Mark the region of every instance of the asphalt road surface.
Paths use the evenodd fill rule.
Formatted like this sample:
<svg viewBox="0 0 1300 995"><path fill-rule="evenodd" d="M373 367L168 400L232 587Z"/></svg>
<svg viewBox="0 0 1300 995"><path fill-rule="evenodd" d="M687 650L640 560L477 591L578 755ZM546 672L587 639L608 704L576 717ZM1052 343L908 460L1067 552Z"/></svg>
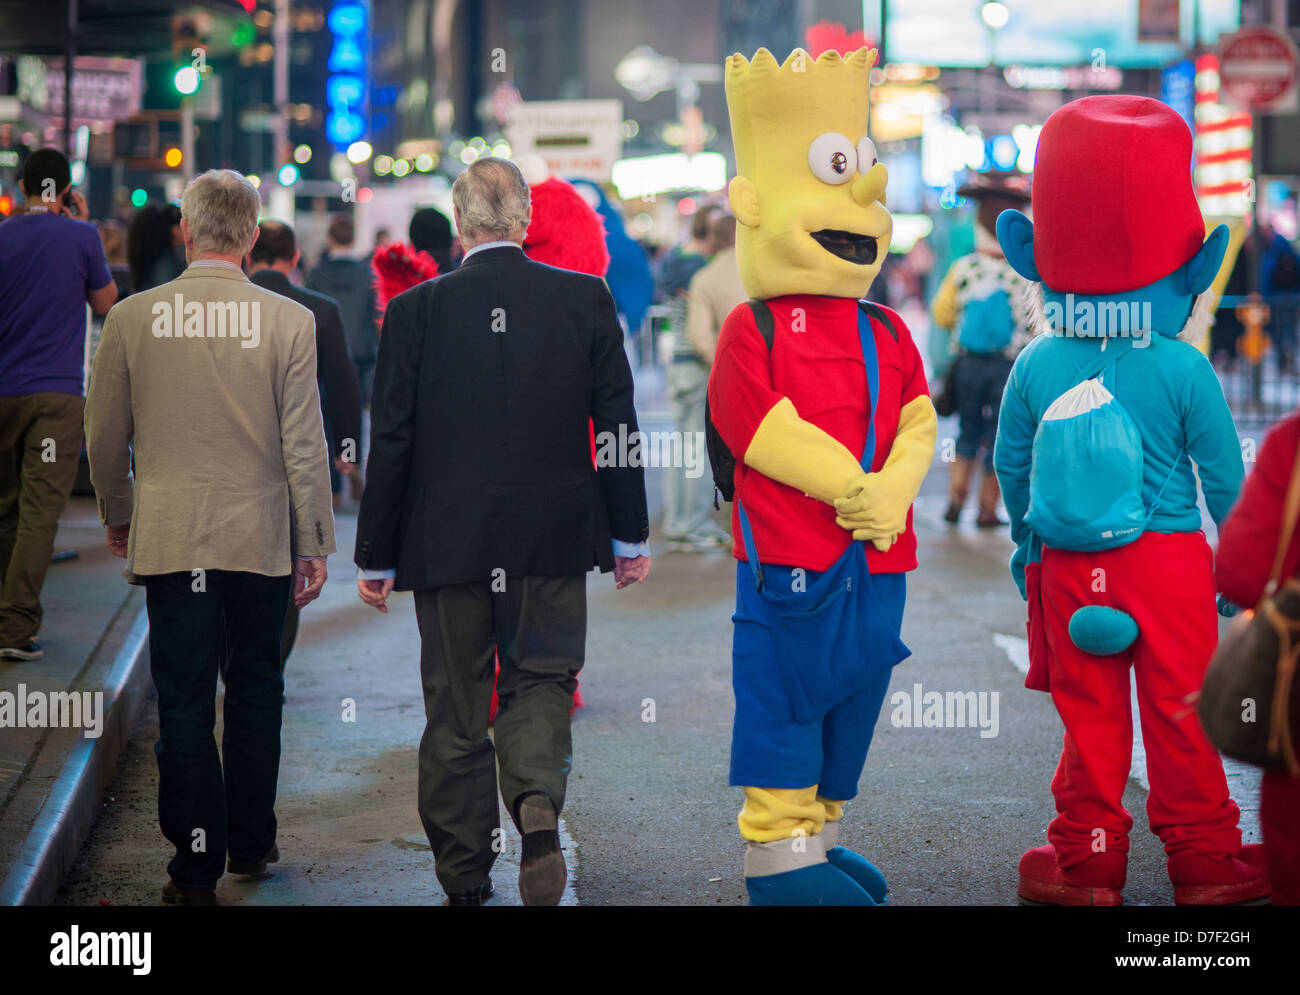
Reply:
<svg viewBox="0 0 1300 995"><path fill-rule="evenodd" d="M1005 530L981 532L968 522L954 529L941 523L947 468L937 460L916 509L922 567L911 576L903 637L914 655L896 669L889 696L906 694L902 705L887 698L857 798L844 818L841 840L874 860L891 881L891 905L1013 905L1019 856L1042 842L1054 812L1049 785L1061 744L1061 726L1048 696L1026 690L1015 658L1023 654L1024 608L1005 568L1010 546ZM735 827L741 791L726 784L731 717L730 644L735 562L725 553L666 553L658 542L651 579L643 586L616 592L611 576L589 575L589 641L581 688L587 705L574 719L575 761L564 821L571 876L566 904L743 905L742 844ZM355 519L344 513L338 520L339 547L323 597L307 609L288 671L278 812L282 860L262 882L225 877L218 889L221 904L438 904L442 899L416 808L416 748L423 726L418 669L418 637L410 594L394 596L389 616L380 616L357 600L350 561ZM59 900L69 905L157 904L169 851L156 822L156 713L151 707L138 723L109 798ZM1173 901L1160 845L1146 828L1140 750L1124 802L1135 817L1126 902L1167 906ZM984 707L984 728L915 728L903 722L918 684L923 692L975 692ZM499 904L517 904L517 838L509 836L494 874ZM1256 809L1256 781L1237 771L1233 791L1244 810ZM665 471L649 470L653 506ZM1245 812L1247 839L1258 839L1253 810ZM355 703L355 721L344 721L348 698Z"/></svg>

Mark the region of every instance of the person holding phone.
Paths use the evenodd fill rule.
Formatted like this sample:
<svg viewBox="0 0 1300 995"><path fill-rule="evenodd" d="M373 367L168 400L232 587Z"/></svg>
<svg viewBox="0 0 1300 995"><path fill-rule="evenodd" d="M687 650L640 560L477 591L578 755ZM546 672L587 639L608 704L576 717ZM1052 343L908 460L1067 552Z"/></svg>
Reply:
<svg viewBox="0 0 1300 995"><path fill-rule="evenodd" d="M82 442L83 393L86 304L98 315L106 314L119 296L97 230L90 222L86 199L72 187L69 161L58 149L46 148L33 151L23 164L20 186L26 200L25 209L0 226L0 661L36 661L44 655L35 638L43 619L40 598L61 514L76 480Z"/></svg>

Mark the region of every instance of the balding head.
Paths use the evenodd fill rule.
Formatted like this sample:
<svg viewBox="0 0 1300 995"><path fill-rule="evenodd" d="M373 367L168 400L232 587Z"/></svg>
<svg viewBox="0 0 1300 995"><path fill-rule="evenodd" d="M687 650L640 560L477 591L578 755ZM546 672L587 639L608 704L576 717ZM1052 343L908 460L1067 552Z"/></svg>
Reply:
<svg viewBox="0 0 1300 995"><path fill-rule="evenodd" d="M508 160L490 157L477 160L468 166L456 179L452 188L453 201L461 243L467 249L484 242L499 240L522 242L530 221L531 203L529 188L517 166Z"/></svg>
<svg viewBox="0 0 1300 995"><path fill-rule="evenodd" d="M261 204L257 189L241 174L234 170L209 170L198 176L185 188L181 201L183 232L187 232L187 245L194 253L240 257L247 253L255 240Z"/></svg>

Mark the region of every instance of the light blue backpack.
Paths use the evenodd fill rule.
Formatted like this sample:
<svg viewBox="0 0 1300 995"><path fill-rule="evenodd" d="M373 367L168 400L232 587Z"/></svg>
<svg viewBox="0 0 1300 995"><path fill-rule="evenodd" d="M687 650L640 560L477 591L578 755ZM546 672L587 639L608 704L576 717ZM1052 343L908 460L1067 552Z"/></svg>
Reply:
<svg viewBox="0 0 1300 995"><path fill-rule="evenodd" d="M989 354L1001 352L1011 342L1015 328L1015 320L1010 297L1006 289L999 287L983 298L971 298L963 304L958 333L958 342L962 349L970 353Z"/></svg>
<svg viewBox="0 0 1300 995"><path fill-rule="evenodd" d="M1110 340L1101 357L1081 371L1081 380L1062 394L1046 409L1034 435L1030 479L1030 502L1024 520L1048 547L1080 551L1095 551L1120 547L1137 540L1143 534L1183 456L1181 451L1150 509L1143 504L1143 440L1131 416L1100 379L1104 373L1113 386L1115 365L1132 347L1132 340Z"/></svg>

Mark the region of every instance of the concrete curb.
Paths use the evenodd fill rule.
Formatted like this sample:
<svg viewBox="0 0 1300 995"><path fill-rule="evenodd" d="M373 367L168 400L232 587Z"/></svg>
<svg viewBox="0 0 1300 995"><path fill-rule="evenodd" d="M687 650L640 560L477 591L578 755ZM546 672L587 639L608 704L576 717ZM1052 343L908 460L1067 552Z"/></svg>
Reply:
<svg viewBox="0 0 1300 995"><path fill-rule="evenodd" d="M68 757L19 854L0 888L0 906L52 905L68 870L74 863L98 813L103 795L115 772L116 765L151 682L148 661L148 620L145 608L141 606L104 683L105 709L103 734L95 739L79 738Z"/></svg>

